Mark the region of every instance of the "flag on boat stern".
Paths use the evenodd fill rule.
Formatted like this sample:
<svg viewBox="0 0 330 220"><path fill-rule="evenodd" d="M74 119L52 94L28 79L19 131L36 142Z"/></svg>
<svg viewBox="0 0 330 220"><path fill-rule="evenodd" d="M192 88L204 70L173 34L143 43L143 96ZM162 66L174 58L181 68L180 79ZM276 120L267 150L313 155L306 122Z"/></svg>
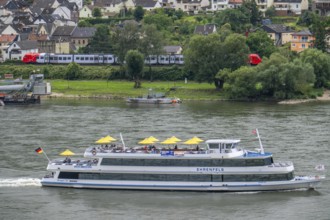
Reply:
<svg viewBox="0 0 330 220"><path fill-rule="evenodd" d="M37 152L39 154L43 153L43 149L40 147L36 149L35 148L35 152Z"/></svg>

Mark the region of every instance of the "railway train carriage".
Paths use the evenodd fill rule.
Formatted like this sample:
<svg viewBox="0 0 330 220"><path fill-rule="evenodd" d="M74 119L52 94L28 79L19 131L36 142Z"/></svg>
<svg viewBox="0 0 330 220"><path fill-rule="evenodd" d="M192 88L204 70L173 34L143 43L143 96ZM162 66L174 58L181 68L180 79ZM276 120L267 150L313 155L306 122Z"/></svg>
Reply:
<svg viewBox="0 0 330 220"><path fill-rule="evenodd" d="M22 61L25 63L48 64L67 64L73 62L80 64L118 64L117 57L111 54L106 54L102 55L98 54L59 54L47 53L33 54L34 58L33 60L29 58L33 55L28 53L23 57ZM145 60L145 64L158 65L180 64L184 64L184 60L183 55L160 55L158 56L154 55L150 55Z"/></svg>
<svg viewBox="0 0 330 220"><path fill-rule="evenodd" d="M118 64L117 57L111 54L65 54L43 53L28 53L23 56L22 62L26 63L35 64L68 64L74 62L80 64L98 65L101 64ZM175 64L182 65L184 64L184 55L150 55L145 58L145 64L156 65L171 65ZM252 65L258 65L262 61L260 57L256 54L249 54L249 63Z"/></svg>

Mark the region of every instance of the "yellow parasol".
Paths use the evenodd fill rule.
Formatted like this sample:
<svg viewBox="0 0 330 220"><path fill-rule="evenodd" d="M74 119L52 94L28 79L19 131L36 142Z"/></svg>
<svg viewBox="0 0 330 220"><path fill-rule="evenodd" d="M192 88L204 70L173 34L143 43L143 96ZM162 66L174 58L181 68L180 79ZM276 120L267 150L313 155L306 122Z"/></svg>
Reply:
<svg viewBox="0 0 330 220"><path fill-rule="evenodd" d="M194 139L190 139L184 142L183 143L183 144L192 145L199 144L200 142Z"/></svg>
<svg viewBox="0 0 330 220"><path fill-rule="evenodd" d="M203 140L195 136L195 137L192 138L184 142L184 144L192 145L196 144L200 144L198 143L203 142Z"/></svg>
<svg viewBox="0 0 330 220"><path fill-rule="evenodd" d="M71 151L67 149L68 150L66 150L59 154L62 156L71 156L76 154Z"/></svg>
<svg viewBox="0 0 330 220"><path fill-rule="evenodd" d="M107 144L112 143L110 142L117 140L112 137L108 135L108 136L101 138L94 143L101 144Z"/></svg>
<svg viewBox="0 0 330 220"><path fill-rule="evenodd" d="M192 137L194 138L190 138L199 142L203 142L204 141L196 136Z"/></svg>
<svg viewBox="0 0 330 220"><path fill-rule="evenodd" d="M160 141L158 139L152 136L151 136L147 139L154 141L155 142Z"/></svg>
<svg viewBox="0 0 330 220"><path fill-rule="evenodd" d="M175 144L179 141L177 141L173 139L169 138L160 143L163 144Z"/></svg>
<svg viewBox="0 0 330 220"><path fill-rule="evenodd" d="M173 136L168 139L173 140L177 142L182 140L174 136Z"/></svg>
<svg viewBox="0 0 330 220"><path fill-rule="evenodd" d="M116 141L116 139L108 135L105 137L103 138L106 138L107 140Z"/></svg>
<svg viewBox="0 0 330 220"><path fill-rule="evenodd" d="M145 138L145 139L137 143L145 145L153 144L156 142L148 138Z"/></svg>

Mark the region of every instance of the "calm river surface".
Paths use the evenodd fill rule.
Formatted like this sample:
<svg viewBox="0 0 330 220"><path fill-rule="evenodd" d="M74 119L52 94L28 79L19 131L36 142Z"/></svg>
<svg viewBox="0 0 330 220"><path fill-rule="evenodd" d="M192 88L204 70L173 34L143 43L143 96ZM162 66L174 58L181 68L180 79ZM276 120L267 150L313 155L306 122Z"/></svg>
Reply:
<svg viewBox="0 0 330 220"><path fill-rule="evenodd" d="M330 219L330 183L327 179L316 191L298 191L251 193L221 193L136 191L114 190L92 190L40 187L40 179L46 172L47 159L41 154L36 154L34 150L41 146L51 159L58 157L59 153L67 149L77 153L83 153L86 146L103 136L110 135L118 139L121 132L127 145L135 144L144 138L152 135L162 140L174 135L183 140L196 136L203 139L216 138L238 138L242 140L241 146L251 149L258 147L258 142L254 141L253 129L258 128L262 136L265 150L274 154L275 161L294 161L297 174L323 174L330 178L328 170L321 173L313 168L319 164L323 164L328 168L330 159L330 102L319 102L294 105L280 105L268 103L202 102L185 102L179 105L130 105L119 101L97 100L43 100L41 105L0 107L0 219L135 219L268 219Z"/></svg>

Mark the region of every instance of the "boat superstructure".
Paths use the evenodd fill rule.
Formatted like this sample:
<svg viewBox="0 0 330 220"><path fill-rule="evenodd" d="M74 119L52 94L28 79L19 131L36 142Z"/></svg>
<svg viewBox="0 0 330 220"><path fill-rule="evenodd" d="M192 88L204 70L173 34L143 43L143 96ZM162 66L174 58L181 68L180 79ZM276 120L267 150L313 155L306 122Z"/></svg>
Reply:
<svg viewBox="0 0 330 220"><path fill-rule="evenodd" d="M41 182L43 186L52 186L82 188L113 189L162 190L216 191L259 191L305 189L315 188L322 178L317 176L295 176L293 162L273 162L273 154L262 151L248 151L238 147L240 140L236 139L212 139L206 141L206 147L166 148L157 147L152 145L143 147L129 147L113 145L92 146L87 148L84 153L84 158L67 161L60 159L53 160L48 163L47 170L52 173L44 177Z"/></svg>

